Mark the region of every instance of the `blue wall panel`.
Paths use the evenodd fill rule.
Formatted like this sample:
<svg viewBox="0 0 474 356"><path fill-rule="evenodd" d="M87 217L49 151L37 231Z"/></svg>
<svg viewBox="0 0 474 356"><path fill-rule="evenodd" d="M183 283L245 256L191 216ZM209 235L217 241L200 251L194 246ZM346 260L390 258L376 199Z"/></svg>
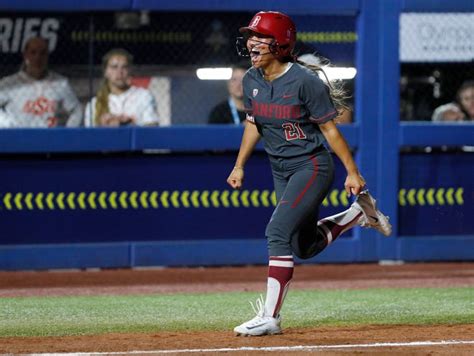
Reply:
<svg viewBox="0 0 474 356"><path fill-rule="evenodd" d="M54 244L40 245L39 240L37 245L26 245L0 246L0 270L22 270L53 269L100 268L124 268L130 266L130 248L129 244L67 244Z"/></svg>
<svg viewBox="0 0 474 356"><path fill-rule="evenodd" d="M156 127L86 128L24 129L10 129L0 130L0 153L38 153L42 154L55 153L116 152L142 151L143 149L158 150L164 150L176 152L199 152L229 150L238 151L243 131L242 127L231 125L180 125L167 127ZM356 148L357 144L359 129L358 125L345 125L339 128L352 148ZM257 150L262 150L262 146L258 145Z"/></svg>
<svg viewBox="0 0 474 356"><path fill-rule="evenodd" d="M60 128L52 129L6 129L0 130L0 153L32 153L71 152L130 151L133 138L133 131L128 128L96 128L92 129L84 128L80 129Z"/></svg>
<svg viewBox="0 0 474 356"><path fill-rule="evenodd" d="M4 172L1 179L0 198L0 245L19 244L81 243L135 241L156 241L260 238L264 233L264 228L271 215L275 203L272 199L273 184L268 160L263 153L255 153L246 166L246 183L242 191L232 191L225 181L234 164L235 153L218 154L146 155L63 156L45 157L7 157L0 160L0 171ZM344 174L339 174L327 205L321 212L322 217L337 212L349 205L343 190ZM343 167L338 162L336 170L341 171Z"/></svg>
<svg viewBox="0 0 474 356"><path fill-rule="evenodd" d="M5 0L0 0L0 9L7 10L11 10L32 11L36 10L57 11L65 10L72 11L97 10L167 10L190 11L194 10L201 11L237 11L276 10L306 14L310 13L329 14L355 14L359 8L359 0L341 0L330 2L314 1L310 2L302 0L286 1L265 0L258 2L249 0L229 1L207 0L198 1L191 0L169 1L145 0L83 0L79 1L65 0L19 0L15 1Z"/></svg>
<svg viewBox="0 0 474 356"><path fill-rule="evenodd" d="M401 159L399 202L399 235L405 236L424 235L461 235L474 234L474 154L460 152L456 153L402 154Z"/></svg>
<svg viewBox="0 0 474 356"><path fill-rule="evenodd" d="M399 142L400 146L455 146L460 146L464 145L469 146L474 146L474 125L466 123L467 124L457 123L441 123L421 122L415 123L400 123Z"/></svg>
<svg viewBox="0 0 474 356"><path fill-rule="evenodd" d="M401 0L403 12L474 12L474 3L470 0L448 0L450 1L442 0Z"/></svg>
<svg viewBox="0 0 474 356"><path fill-rule="evenodd" d="M474 260L474 235L467 235L465 236L452 237L438 236L414 237L399 238L397 242L398 248L398 259L406 261L464 261L462 260L470 261Z"/></svg>
<svg viewBox="0 0 474 356"><path fill-rule="evenodd" d="M76 11L99 10L127 10L132 9L132 0L82 0L78 1L68 0L14 0L16 1L8 0L0 0L0 10L19 11Z"/></svg>
<svg viewBox="0 0 474 356"><path fill-rule="evenodd" d="M263 236L258 239L245 239L208 240L138 243L134 243L134 255L133 266L190 266L211 265L215 266L224 265L265 264L268 258L265 238Z"/></svg>
<svg viewBox="0 0 474 356"><path fill-rule="evenodd" d="M249 239L245 238L239 239L215 240L183 241L149 242L138 242L132 244L132 267L155 266L194 266L211 265L215 266L224 265L268 264L267 242L263 236L257 239ZM328 248L319 255L307 260L295 259L296 263L306 264L311 263L347 263L357 261L362 261L358 253L357 240L346 238L342 238Z"/></svg>
<svg viewBox="0 0 474 356"><path fill-rule="evenodd" d="M359 0L319 1L311 1L299 0L287 1L264 0L256 2L251 0L226 1L210 0L205 0L197 2L193 0L167 1L143 0L133 0L133 7L136 9L173 10L195 10L218 11L224 10L229 11L256 11L265 10L284 11L294 14L355 14L359 8Z"/></svg>

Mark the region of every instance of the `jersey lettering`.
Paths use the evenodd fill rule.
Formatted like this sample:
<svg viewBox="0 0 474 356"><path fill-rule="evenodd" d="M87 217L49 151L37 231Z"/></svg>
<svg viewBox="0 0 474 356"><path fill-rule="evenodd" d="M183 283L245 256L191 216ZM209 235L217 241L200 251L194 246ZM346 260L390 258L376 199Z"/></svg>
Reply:
<svg viewBox="0 0 474 356"><path fill-rule="evenodd" d="M280 119L297 119L301 117L301 110L300 105L285 105L269 103L260 103L254 100L252 102L252 111L255 116L260 116L269 118Z"/></svg>
<svg viewBox="0 0 474 356"><path fill-rule="evenodd" d="M303 130L301 128L299 124L300 123L283 123L282 126L284 130L285 134L286 141L290 141L298 139L304 139L307 137Z"/></svg>

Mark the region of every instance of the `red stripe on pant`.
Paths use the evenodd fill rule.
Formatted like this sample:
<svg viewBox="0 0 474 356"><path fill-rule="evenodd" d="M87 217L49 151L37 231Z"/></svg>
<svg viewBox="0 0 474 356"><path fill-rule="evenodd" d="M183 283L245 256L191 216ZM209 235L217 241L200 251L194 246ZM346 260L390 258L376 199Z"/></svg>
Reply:
<svg viewBox="0 0 474 356"><path fill-rule="evenodd" d="M307 183L303 190L300 193L291 206L293 208L295 208L299 203L304 196L308 189L309 189L316 179L318 172L318 164L317 160L315 156L311 157L311 159L314 169L314 171L310 179Z"/></svg>

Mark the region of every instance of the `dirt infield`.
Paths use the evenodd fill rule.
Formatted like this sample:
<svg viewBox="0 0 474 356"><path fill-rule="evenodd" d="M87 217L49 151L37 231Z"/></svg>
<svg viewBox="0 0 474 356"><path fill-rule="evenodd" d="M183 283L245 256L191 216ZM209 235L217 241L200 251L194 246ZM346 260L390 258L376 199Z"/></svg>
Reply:
<svg viewBox="0 0 474 356"><path fill-rule="evenodd" d="M267 337L250 338L234 337L231 331L211 332L164 332L144 334L109 334L94 336L54 337L35 338L29 337L0 338L0 353L85 352L115 352L158 350L207 349L295 346L311 345L313 351L327 354L363 354L396 352L405 355L422 354L426 355L441 354L455 355L474 354L474 344L436 345L383 346L369 349L354 345L347 348L323 349L332 345L353 345L379 343L401 343L425 341L474 340L474 320L473 324L463 325L407 326L334 327L295 329L285 329L282 335ZM62 295L147 294L185 292L246 291L265 291L266 267L215 268L134 270L28 272L0 272L0 297ZM297 266L291 289L315 289L394 287L474 287L474 263L424 263L420 264L388 265L367 264L353 265L325 265ZM291 349L271 352L279 354L305 354L312 350L298 351ZM227 350L233 354L259 354L265 351L239 350ZM192 354L217 354L210 351L200 351ZM318 345L324 345L322 349L314 349Z"/></svg>

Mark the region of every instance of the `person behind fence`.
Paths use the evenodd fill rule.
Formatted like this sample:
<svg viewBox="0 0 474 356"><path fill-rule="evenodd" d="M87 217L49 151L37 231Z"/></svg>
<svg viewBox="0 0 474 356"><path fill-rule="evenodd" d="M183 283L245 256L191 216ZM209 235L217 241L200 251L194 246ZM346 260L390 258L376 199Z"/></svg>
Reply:
<svg viewBox="0 0 474 356"><path fill-rule="evenodd" d="M133 57L129 52L123 49L112 49L104 55L102 62L103 66L103 80L95 97L87 104L85 112L85 123L86 127L103 126L115 127L129 125L136 125L140 126L151 125L158 125L158 119L155 99L149 90L144 88L133 86L131 82L130 70L133 63Z"/></svg>
<svg viewBox="0 0 474 356"><path fill-rule="evenodd" d="M337 87L320 79L317 73L323 71L321 67L308 65L297 61L293 53L296 36L296 28L291 18L281 12L258 12L248 26L239 28L244 37L238 41L239 54L250 58L252 66L243 78L244 101L247 119L238 156L226 183L235 189L241 189L244 178L244 167L258 141L262 138L271 165L277 205L265 229L269 258L266 299L259 298L254 309L257 316L233 329L238 335L253 336L281 333L281 319L280 312L293 275L294 255L305 260L322 252L344 232L357 225L373 228L387 236L391 234L391 227L386 216L377 209L375 200L365 188L365 181L352 157L349 147L333 120L338 116L338 109L345 107L344 100L346 95ZM331 155L324 145L325 140L346 168L347 174L344 186L348 195L355 195L355 200L349 208L341 213L318 220L319 209L333 182L334 166Z"/></svg>
<svg viewBox="0 0 474 356"><path fill-rule="evenodd" d="M432 121L465 121L474 122L474 80L469 80L462 83L456 94L456 98L454 102L448 103L440 106L435 109L432 116Z"/></svg>
<svg viewBox="0 0 474 356"><path fill-rule="evenodd" d="M233 66L232 71L232 77L227 81L228 98L215 106L211 111L208 120L208 124L235 124L237 125L245 123L246 114L244 110L242 80L243 77L249 66L242 64Z"/></svg>
<svg viewBox="0 0 474 356"><path fill-rule="evenodd" d="M82 106L70 85L68 79L59 74L48 69L49 52L48 47L48 41L39 37L33 37L26 41L22 54L23 60L20 71L0 80L0 127L7 128L44 128L60 126L75 127L82 125Z"/></svg>

